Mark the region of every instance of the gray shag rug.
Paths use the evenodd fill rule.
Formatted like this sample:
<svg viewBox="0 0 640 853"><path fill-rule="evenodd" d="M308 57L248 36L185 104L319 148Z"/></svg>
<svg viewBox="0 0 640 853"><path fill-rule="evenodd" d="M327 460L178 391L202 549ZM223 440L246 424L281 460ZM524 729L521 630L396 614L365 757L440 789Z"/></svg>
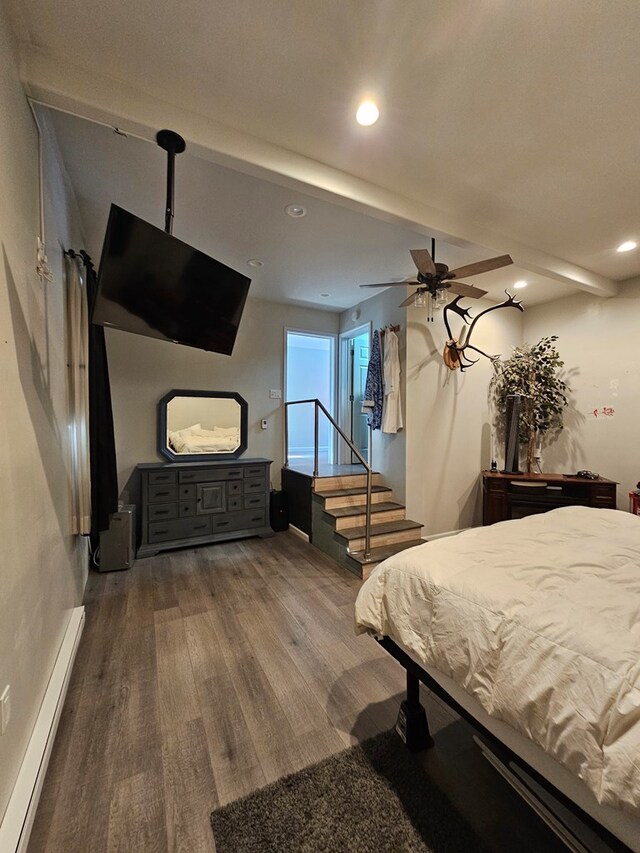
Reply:
<svg viewBox="0 0 640 853"><path fill-rule="evenodd" d="M443 794L428 777L394 731L390 730L301 771L283 778L243 798L213 812L211 818L217 853L337 853L344 850L353 853L479 853L487 849Z"/></svg>

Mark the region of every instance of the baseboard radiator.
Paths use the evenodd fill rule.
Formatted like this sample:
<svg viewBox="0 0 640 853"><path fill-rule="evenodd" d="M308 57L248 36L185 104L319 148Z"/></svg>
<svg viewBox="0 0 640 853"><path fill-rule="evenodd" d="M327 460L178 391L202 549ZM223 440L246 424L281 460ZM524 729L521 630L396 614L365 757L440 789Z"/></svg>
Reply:
<svg viewBox="0 0 640 853"><path fill-rule="evenodd" d="M0 827L0 850L4 853L26 853L29 839L64 701L67 691L73 664L84 626L85 617L84 606L73 609L42 703L12 794Z"/></svg>

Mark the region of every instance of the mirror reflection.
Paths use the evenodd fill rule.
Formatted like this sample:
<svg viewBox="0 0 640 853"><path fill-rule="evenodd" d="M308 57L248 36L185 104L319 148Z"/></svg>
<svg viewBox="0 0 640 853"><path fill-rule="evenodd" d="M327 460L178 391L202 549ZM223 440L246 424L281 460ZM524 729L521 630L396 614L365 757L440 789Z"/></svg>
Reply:
<svg viewBox="0 0 640 853"><path fill-rule="evenodd" d="M248 422L248 404L238 392L174 389L161 398L158 404L158 449L161 455L173 462L214 461L237 458L247 450Z"/></svg>
<svg viewBox="0 0 640 853"><path fill-rule="evenodd" d="M241 407L237 400L232 398L212 398L196 396L176 396L167 403L167 421L166 440L168 449L177 455L190 454L232 453L239 448L241 441Z"/></svg>

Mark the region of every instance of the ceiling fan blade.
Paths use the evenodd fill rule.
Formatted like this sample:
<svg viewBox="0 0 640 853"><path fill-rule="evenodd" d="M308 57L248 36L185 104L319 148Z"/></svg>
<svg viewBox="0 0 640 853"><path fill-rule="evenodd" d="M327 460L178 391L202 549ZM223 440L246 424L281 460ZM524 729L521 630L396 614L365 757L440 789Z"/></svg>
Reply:
<svg viewBox="0 0 640 853"><path fill-rule="evenodd" d="M457 282L448 283L448 291L457 295L464 296L470 298L479 298L486 295L487 291L471 285L455 281Z"/></svg>
<svg viewBox="0 0 640 853"><path fill-rule="evenodd" d="M405 307L412 304L414 301L416 296L420 291L420 289L418 289L403 301L398 307Z"/></svg>
<svg viewBox="0 0 640 853"><path fill-rule="evenodd" d="M436 268L430 253L425 249L420 249L416 250L410 250L411 256L419 272L426 276L430 276L436 274Z"/></svg>
<svg viewBox="0 0 640 853"><path fill-rule="evenodd" d="M503 255L489 259L457 268L446 273L443 279L458 279L479 274L506 266L513 263L512 259L510 255Z"/></svg>
<svg viewBox="0 0 640 853"><path fill-rule="evenodd" d="M383 283L365 284L359 286L361 287L378 287L401 286L407 287L406 286L416 285L419 283L414 279L409 279L401 281L395 281Z"/></svg>

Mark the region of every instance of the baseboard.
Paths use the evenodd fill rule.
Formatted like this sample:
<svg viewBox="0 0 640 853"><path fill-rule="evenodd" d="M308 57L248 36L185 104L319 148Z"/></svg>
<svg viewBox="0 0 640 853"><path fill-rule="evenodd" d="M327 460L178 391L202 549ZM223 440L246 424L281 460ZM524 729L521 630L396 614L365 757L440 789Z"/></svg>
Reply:
<svg viewBox="0 0 640 853"><path fill-rule="evenodd" d="M295 535L307 542L310 542L310 538L309 535L293 525L290 524L288 529Z"/></svg>
<svg viewBox="0 0 640 853"><path fill-rule="evenodd" d="M84 606L73 609L40 709L11 797L0 827L0 850L4 853L25 853L27 847L54 740L68 686L72 668L85 620Z"/></svg>

